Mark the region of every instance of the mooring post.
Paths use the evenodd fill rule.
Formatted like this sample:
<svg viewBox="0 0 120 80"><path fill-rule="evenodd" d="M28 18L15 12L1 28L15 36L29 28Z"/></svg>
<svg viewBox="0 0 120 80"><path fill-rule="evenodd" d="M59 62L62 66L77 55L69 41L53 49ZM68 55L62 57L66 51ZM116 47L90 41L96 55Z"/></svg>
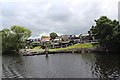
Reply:
<svg viewBox="0 0 120 80"><path fill-rule="evenodd" d="M48 52L46 50L45 55L46 53L46 57L48 57Z"/></svg>
<svg viewBox="0 0 120 80"><path fill-rule="evenodd" d="M74 53L74 50L72 50L72 53Z"/></svg>
<svg viewBox="0 0 120 80"><path fill-rule="evenodd" d="M80 52L85 53L84 49L83 51Z"/></svg>
<svg viewBox="0 0 120 80"><path fill-rule="evenodd" d="M48 48L46 46L45 51L46 57L48 57Z"/></svg>

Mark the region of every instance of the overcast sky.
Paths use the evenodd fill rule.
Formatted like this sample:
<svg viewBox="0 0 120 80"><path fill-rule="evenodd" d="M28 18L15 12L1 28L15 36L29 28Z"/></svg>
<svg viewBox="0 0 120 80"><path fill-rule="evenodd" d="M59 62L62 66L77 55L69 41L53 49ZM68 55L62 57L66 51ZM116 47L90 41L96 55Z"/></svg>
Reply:
<svg viewBox="0 0 120 80"><path fill-rule="evenodd" d="M38 36L45 35L49 35L49 33L54 32L58 33L59 35L64 34L73 34L78 35L82 33L87 33L87 32L91 27L92 25L96 25L95 24L94 20L99 18L101 16L107 16L111 19L117 19L118 21L118 4L119 0L2 0L4 1L0 1L0 5L2 2L2 19L0 16L0 20L2 20L2 28L8 28L14 25L22 26L32 31L32 35L31 38L40 37ZM0 25L1 27L1 23Z"/></svg>

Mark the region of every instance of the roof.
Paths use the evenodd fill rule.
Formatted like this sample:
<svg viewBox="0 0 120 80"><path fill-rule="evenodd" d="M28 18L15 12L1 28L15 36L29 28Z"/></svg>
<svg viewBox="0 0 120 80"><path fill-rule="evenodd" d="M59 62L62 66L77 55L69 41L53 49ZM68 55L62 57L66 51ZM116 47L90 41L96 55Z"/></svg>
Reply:
<svg viewBox="0 0 120 80"><path fill-rule="evenodd" d="M89 36L89 34L81 34L81 36Z"/></svg>
<svg viewBox="0 0 120 80"><path fill-rule="evenodd" d="M43 39L39 42L45 42L50 40L52 38L41 38Z"/></svg>

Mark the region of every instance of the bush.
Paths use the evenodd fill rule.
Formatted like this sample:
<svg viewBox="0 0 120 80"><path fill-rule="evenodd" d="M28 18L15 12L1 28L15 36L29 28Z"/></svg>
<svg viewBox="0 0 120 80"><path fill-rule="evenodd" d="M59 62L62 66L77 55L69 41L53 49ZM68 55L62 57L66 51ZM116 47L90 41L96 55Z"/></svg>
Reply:
<svg viewBox="0 0 120 80"><path fill-rule="evenodd" d="M32 44L33 47L37 47L40 46L40 43L36 42Z"/></svg>
<svg viewBox="0 0 120 80"><path fill-rule="evenodd" d="M31 49L35 48L33 46L29 46L30 50Z"/></svg>

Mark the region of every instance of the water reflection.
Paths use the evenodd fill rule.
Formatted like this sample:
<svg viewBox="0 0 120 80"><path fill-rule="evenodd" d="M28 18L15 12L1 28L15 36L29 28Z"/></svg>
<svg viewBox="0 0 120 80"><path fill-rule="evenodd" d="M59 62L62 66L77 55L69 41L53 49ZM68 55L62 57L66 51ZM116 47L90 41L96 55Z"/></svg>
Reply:
<svg viewBox="0 0 120 80"><path fill-rule="evenodd" d="M103 78L110 78L119 77L120 75L120 62L119 58L120 60L120 55L118 54L112 53L114 54L100 54L102 55L99 54L95 55L96 59L95 64L96 65L95 68L96 73L100 73L100 77Z"/></svg>
<svg viewBox="0 0 120 80"><path fill-rule="evenodd" d="M5 74L3 74L4 77L8 77L12 78L17 77L19 78L20 76L20 78L27 77L29 78L30 77L29 73L26 72L26 68L25 67L24 62L21 55L17 54L15 55L3 55L2 58L2 66L3 70L1 71ZM7 71L6 72L6 70L7 70Z"/></svg>
<svg viewBox="0 0 120 80"><path fill-rule="evenodd" d="M102 78L111 77L120 76L120 63L119 59L120 57L118 53L117 55L111 54L101 54L91 53L79 54L73 53L75 54L69 53L62 54L64 53L60 54L51 54L46 57L45 55L31 56L4 56L3 59L3 65L5 65L10 68L9 69L17 72L24 77L29 78L27 77L36 78ZM6 75L8 75L7 73Z"/></svg>
<svg viewBox="0 0 120 80"><path fill-rule="evenodd" d="M0 52L0 80L2 77L2 56Z"/></svg>

